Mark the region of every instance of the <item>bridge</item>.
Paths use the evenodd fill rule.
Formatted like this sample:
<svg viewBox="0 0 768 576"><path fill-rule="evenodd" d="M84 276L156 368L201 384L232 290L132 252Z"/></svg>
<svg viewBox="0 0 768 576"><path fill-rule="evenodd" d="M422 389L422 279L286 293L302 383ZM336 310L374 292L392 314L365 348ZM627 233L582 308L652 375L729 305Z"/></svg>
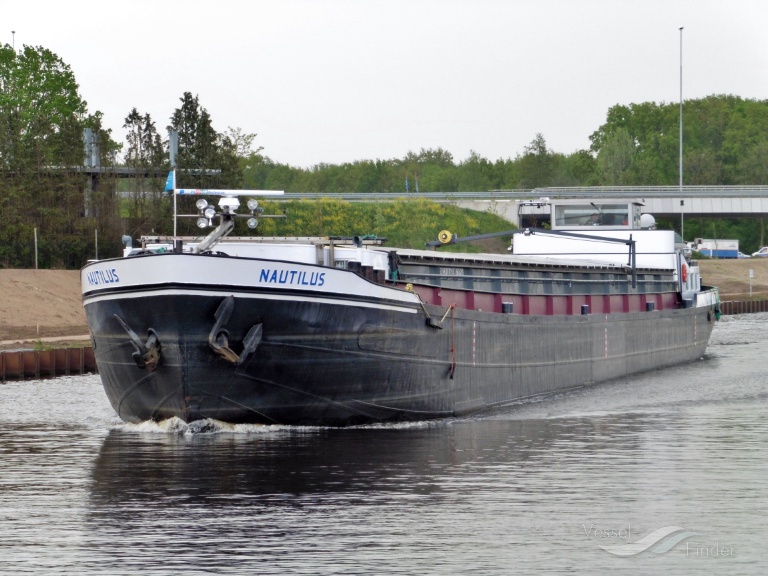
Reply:
<svg viewBox="0 0 768 576"><path fill-rule="evenodd" d="M521 202L549 198L615 198L640 200L644 204L643 212L652 214L657 218L703 217L716 218L739 218L748 217L759 218L768 215L768 186L759 185L741 186L706 186L692 185L683 187L682 192L679 186L597 187L555 187L524 190L498 190L482 192L361 193L285 193L283 200L334 198L352 202L370 202L391 201L407 198L421 198L437 202L453 204L462 208L492 212L519 226L519 206Z"/></svg>

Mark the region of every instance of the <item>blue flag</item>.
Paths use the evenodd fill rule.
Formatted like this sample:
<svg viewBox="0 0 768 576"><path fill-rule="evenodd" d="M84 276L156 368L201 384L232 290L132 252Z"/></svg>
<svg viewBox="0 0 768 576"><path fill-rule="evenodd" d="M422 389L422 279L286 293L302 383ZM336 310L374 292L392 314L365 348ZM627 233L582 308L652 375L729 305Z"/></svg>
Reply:
<svg viewBox="0 0 768 576"><path fill-rule="evenodd" d="M170 171L166 181L165 190L167 192L172 192L175 188L175 171L171 170L173 171Z"/></svg>
<svg viewBox="0 0 768 576"><path fill-rule="evenodd" d="M409 185L408 178L406 175L405 184L405 189L407 193L409 190Z"/></svg>

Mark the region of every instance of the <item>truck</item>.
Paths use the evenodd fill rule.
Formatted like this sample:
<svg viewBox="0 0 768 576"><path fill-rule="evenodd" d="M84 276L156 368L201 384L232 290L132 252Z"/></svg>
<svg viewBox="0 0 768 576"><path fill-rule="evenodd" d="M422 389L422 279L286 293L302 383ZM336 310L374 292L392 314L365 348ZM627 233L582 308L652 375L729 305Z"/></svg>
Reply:
<svg viewBox="0 0 768 576"><path fill-rule="evenodd" d="M705 256L713 258L739 258L739 240L735 239L708 239L696 238L693 242L689 243L690 248L694 251L698 252Z"/></svg>

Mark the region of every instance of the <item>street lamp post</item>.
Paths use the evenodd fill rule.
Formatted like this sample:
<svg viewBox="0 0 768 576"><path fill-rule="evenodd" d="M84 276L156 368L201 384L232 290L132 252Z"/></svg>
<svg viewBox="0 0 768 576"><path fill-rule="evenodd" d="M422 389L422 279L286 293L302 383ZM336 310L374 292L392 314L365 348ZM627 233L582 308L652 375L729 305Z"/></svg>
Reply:
<svg viewBox="0 0 768 576"><path fill-rule="evenodd" d="M682 197L683 193L683 67L682 63L683 47L682 36L683 38L683 27L679 27L680 35L680 93L679 116L679 186L681 199L680 203L681 209L681 237L684 242L684 201Z"/></svg>

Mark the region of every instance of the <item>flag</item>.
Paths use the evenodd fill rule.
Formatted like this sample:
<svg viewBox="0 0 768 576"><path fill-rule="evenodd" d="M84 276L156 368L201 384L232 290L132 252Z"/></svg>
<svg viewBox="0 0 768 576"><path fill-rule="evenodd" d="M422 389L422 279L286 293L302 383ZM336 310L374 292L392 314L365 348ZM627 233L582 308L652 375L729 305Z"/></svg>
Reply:
<svg viewBox="0 0 768 576"><path fill-rule="evenodd" d="M408 178L406 175L405 184L405 191L408 192L409 190L409 185Z"/></svg>
<svg viewBox="0 0 768 576"><path fill-rule="evenodd" d="M175 188L175 172L173 169L171 172L170 170L166 183L165 188L165 192L172 192Z"/></svg>

